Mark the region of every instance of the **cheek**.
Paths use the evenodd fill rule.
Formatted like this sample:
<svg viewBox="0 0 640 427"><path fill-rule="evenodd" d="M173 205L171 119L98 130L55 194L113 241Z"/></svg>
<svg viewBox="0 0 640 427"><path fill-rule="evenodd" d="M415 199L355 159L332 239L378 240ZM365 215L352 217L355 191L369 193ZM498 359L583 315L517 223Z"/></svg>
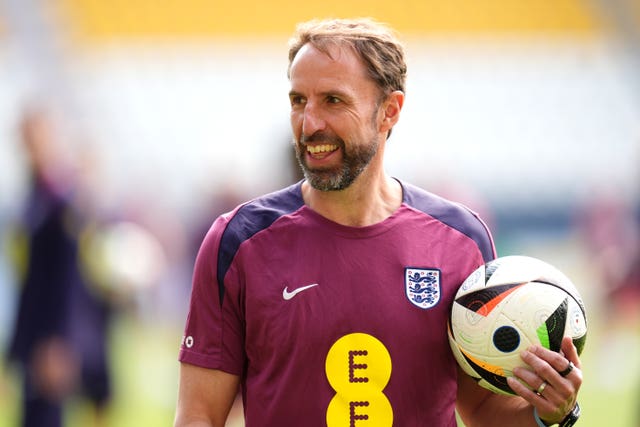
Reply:
<svg viewBox="0 0 640 427"><path fill-rule="evenodd" d="M296 140L297 140L301 132L303 120L302 121L302 116L299 112L292 111L290 114L290 123L293 134L296 138Z"/></svg>

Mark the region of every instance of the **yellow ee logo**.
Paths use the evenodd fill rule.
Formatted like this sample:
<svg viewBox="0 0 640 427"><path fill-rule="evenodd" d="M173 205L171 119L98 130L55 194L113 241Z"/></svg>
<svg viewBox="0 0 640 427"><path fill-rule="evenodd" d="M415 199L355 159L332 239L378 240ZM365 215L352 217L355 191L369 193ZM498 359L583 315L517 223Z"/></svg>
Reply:
<svg viewBox="0 0 640 427"><path fill-rule="evenodd" d="M362 333L353 333L342 337L333 344L327 355L325 366L326 375L331 386L336 392L327 409L326 417L327 427L391 427L393 423L393 411L389 401L383 392L391 376L392 366L390 354L384 345L376 338L370 335Z"/></svg>

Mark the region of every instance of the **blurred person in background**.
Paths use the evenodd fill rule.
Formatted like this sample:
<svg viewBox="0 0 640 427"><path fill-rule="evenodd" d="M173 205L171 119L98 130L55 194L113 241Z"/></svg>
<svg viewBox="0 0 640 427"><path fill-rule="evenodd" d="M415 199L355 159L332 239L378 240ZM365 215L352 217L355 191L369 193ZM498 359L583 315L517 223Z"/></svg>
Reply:
<svg viewBox="0 0 640 427"><path fill-rule="evenodd" d="M637 362L637 350L640 346L640 205L636 206L617 189L606 187L592 190L590 199L578 211L576 225L588 257L588 264L594 268L593 276L599 286L598 290L601 303L603 336L597 355L596 379L602 390L618 391L635 387L634 393L640 393L640 369ZM640 426L640 407L637 407L634 426Z"/></svg>
<svg viewBox="0 0 640 427"><path fill-rule="evenodd" d="M78 189L71 168L63 154L55 119L51 111L37 107L25 109L19 129L22 147L28 163L29 189L22 217L12 229L12 250L19 286L19 302L8 352L9 362L15 362L20 371L23 383L21 415L23 427L60 427L63 423L65 401L76 393L86 396L96 409L95 420L98 424L111 395L111 385L107 356L107 336L110 307L90 288L82 267L80 252L80 235L90 221L80 204L75 204Z"/></svg>
<svg viewBox="0 0 640 427"><path fill-rule="evenodd" d="M391 30L369 19L316 21L300 25L289 51L290 104L294 146L306 179L286 188L248 202L217 218L204 240L196 260L190 308L179 356L181 363L175 426L224 426L239 386L242 392L246 426L313 426L356 425L361 420L377 426L454 426L456 407L466 425L505 425L520 426L573 425L577 418L577 394L582 382L580 360L570 338L563 339L561 355L536 345L521 355L531 369L518 368L507 382L520 397L498 395L482 388L459 369L447 341L446 326L452 299L460 284L474 269L497 256L490 233L476 213L388 175L382 166L387 139L399 119L404 100L406 69L403 48ZM431 294L409 296L410 279L433 284L415 287Z"/></svg>
<svg viewBox="0 0 640 427"><path fill-rule="evenodd" d="M576 225L585 249L589 265L593 267L592 277L596 281L599 300L601 301L602 318L606 324L607 333L603 336L604 344L600 347L598 377L601 388L613 390L618 389L634 375L640 375L640 370L636 368L632 372L627 368L629 355L635 353L635 349L639 341L637 329L640 323L640 227L634 205L615 188L601 188L591 190L591 197L577 212Z"/></svg>
<svg viewBox="0 0 640 427"><path fill-rule="evenodd" d="M618 310L631 301L625 295L632 296L634 286L629 286L629 277L635 275L633 271L640 256L640 227L634 205L614 188L592 189L590 199L578 210L577 225L591 262L597 269L599 280L602 285L601 293L612 303L605 306L605 310L610 310L606 317L623 314L635 316L635 310L624 310L620 314Z"/></svg>

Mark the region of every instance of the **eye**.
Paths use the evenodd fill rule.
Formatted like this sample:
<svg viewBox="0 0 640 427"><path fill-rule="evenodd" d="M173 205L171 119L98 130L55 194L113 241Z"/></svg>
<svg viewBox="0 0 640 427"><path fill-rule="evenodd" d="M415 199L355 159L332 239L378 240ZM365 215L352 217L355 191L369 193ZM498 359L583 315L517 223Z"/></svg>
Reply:
<svg viewBox="0 0 640 427"><path fill-rule="evenodd" d="M297 105L301 105L305 103L306 101L306 99L300 95L291 95L290 98L290 102L292 106Z"/></svg>
<svg viewBox="0 0 640 427"><path fill-rule="evenodd" d="M336 96L332 96L332 95L327 97L327 102L330 104L337 104L341 102L341 99Z"/></svg>

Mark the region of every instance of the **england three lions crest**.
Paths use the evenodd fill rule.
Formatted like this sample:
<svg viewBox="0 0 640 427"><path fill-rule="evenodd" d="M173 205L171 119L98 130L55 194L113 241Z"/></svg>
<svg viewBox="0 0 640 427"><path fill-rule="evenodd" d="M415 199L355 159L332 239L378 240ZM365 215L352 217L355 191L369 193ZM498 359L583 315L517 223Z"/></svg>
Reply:
<svg viewBox="0 0 640 427"><path fill-rule="evenodd" d="M433 307L439 302L441 294L440 283L440 270L436 269L431 269L413 268L407 267L405 270L405 287L406 295L410 302L416 306L423 309L428 309Z"/></svg>

